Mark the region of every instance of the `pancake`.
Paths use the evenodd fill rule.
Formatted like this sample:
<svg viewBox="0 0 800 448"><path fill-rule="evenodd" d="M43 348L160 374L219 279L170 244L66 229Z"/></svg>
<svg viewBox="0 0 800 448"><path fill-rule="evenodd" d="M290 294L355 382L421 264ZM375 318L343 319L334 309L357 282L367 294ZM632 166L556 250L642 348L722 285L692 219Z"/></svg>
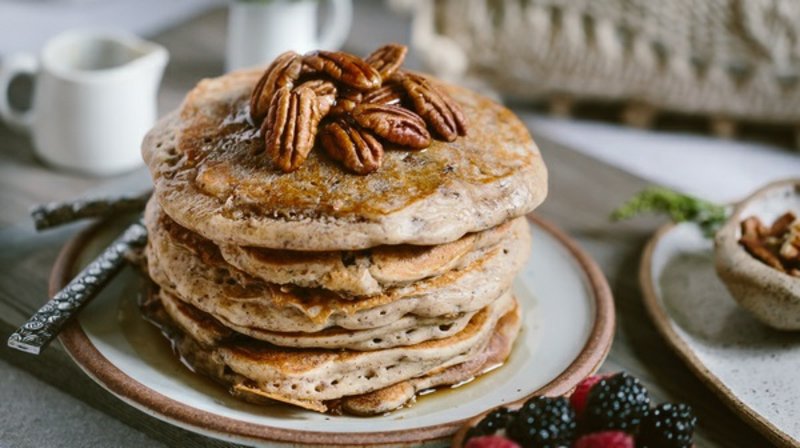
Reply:
<svg viewBox="0 0 800 448"><path fill-rule="evenodd" d="M510 231L497 246L477 255L465 268L451 271L437 277L392 290L382 295L359 299L345 299L324 290L285 287L267 283L247 275L225 263L214 244L173 223L164 215L159 215L157 207L150 203L144 215L150 238L146 250L149 274L154 281L168 292L210 314L228 327L243 327L274 332L317 332L329 327L340 327L350 330L362 330L385 326L410 314L421 317L432 317L472 312L484 307L509 288L514 276L526 259L530 249L529 228L523 217L512 222Z"/></svg>
<svg viewBox="0 0 800 448"><path fill-rule="evenodd" d="M415 378L375 391L361 395L345 397L339 403L341 409L347 413L366 416L382 414L397 409L412 400L418 393L442 386L450 386L466 383L487 372L501 366L509 356L521 326L521 317L518 305L514 310L503 316L496 324L488 344L480 353L467 361L450 367L435 370L421 377Z"/></svg>
<svg viewBox="0 0 800 448"><path fill-rule="evenodd" d="M248 327L242 327L227 322L223 324L209 315L200 311L166 291L161 290L160 299L167 312L182 326L189 326L199 320L195 318L191 321L181 322L180 316L194 316L199 313L214 321L214 327L220 331L202 333L204 337L198 341L205 345L213 345L238 333L279 346L301 348L345 349L361 351L377 350L400 346L413 345L429 340L446 338L463 330L476 312L464 313L454 316L422 317L407 315L383 327L364 330L348 330L341 328L330 328L314 333L295 332L291 333L272 332Z"/></svg>
<svg viewBox="0 0 800 448"><path fill-rule="evenodd" d="M242 271L268 282L331 290L345 296L364 296L381 294L391 287L400 286L442 274L450 270L462 268L474 253L496 245L511 226L505 223L494 228L467 235L453 242L434 246L416 246L410 245L382 246L360 251L302 252L237 246L230 244L220 244L221 254L226 261Z"/></svg>
<svg viewBox="0 0 800 448"><path fill-rule="evenodd" d="M519 312L517 303L509 293L475 315L467 327L456 335L446 339L381 351L363 352L315 350L288 350L240 337L207 345L200 341L214 340L214 333L225 330L223 326L216 325L199 311L174 317L162 305L159 294L155 294L145 306L145 314L158 323L169 337L184 362L193 369L229 386L233 394L252 401L275 400L322 412L336 409L361 415L370 415L394 409L409 400L419 391L442 385L462 382L501 362L508 354L519 327ZM172 313L183 313L182 309L171 309Z"/></svg>
<svg viewBox="0 0 800 448"><path fill-rule="evenodd" d="M419 151L387 149L381 169L367 176L351 175L319 149L314 151L297 171L283 174L266 155L260 132L248 122L250 92L263 70L255 68L201 81L188 95L178 114L172 114L161 120L144 140L142 153L153 177L155 196L173 220L213 241L237 245L308 251L358 250L383 245L436 245L454 241L469 233L485 230L530 212L543 201L547 192L547 170L526 128L511 111L480 95L459 87L441 85L459 105L470 121L468 135L449 142L435 140L427 149Z"/></svg>

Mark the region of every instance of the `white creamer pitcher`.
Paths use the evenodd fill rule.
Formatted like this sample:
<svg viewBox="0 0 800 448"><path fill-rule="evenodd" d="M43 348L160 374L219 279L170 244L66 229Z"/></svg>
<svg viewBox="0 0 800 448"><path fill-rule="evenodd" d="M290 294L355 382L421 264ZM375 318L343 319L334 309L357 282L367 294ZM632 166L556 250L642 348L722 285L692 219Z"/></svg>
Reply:
<svg viewBox="0 0 800 448"><path fill-rule="evenodd" d="M337 50L343 44L349 33L352 19L352 0L327 0L327 12L322 19L321 31L318 30L318 18L320 6L323 2L316 0L284 0L252 1L238 0L229 4L228 37L226 53L226 71L269 63L278 55L288 50L304 53L313 50Z"/></svg>
<svg viewBox="0 0 800 448"><path fill-rule="evenodd" d="M66 32L48 41L38 57L30 54L17 54L3 59L0 70L0 115L9 125L29 132L32 136L35 149L40 158L52 165L91 174L106 175L129 170L141 164L140 145L144 135L154 123L157 116L157 91L168 57L167 51L159 45L145 41L131 35L98 31L82 30ZM19 111L12 108L8 99L8 87L11 80L21 74L33 75L35 79L31 110Z"/></svg>

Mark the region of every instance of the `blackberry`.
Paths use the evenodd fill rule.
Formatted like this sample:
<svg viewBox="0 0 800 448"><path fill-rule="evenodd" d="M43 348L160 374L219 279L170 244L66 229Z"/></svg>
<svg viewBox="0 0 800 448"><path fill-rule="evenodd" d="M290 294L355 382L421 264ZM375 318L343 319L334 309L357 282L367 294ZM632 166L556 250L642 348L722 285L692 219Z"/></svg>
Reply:
<svg viewBox="0 0 800 448"><path fill-rule="evenodd" d="M586 433L607 430L620 430L635 434L642 418L648 413L650 402L648 391L635 377L623 372L601 380L591 388L588 396L581 426L582 433Z"/></svg>
<svg viewBox="0 0 800 448"><path fill-rule="evenodd" d="M576 433L577 425L574 411L566 398L534 397L526 402L518 411L509 424L506 435L524 447L553 448L569 445Z"/></svg>
<svg viewBox="0 0 800 448"><path fill-rule="evenodd" d="M693 443L693 434L697 421L690 406L682 403L678 404L664 403L651 410L643 419L641 423L636 447L653 448L690 448Z"/></svg>
<svg viewBox="0 0 800 448"><path fill-rule="evenodd" d="M488 414L473 427L468 430L465 438L465 442L473 437L488 435L492 435L505 428L512 418L514 414L506 408L498 408Z"/></svg>

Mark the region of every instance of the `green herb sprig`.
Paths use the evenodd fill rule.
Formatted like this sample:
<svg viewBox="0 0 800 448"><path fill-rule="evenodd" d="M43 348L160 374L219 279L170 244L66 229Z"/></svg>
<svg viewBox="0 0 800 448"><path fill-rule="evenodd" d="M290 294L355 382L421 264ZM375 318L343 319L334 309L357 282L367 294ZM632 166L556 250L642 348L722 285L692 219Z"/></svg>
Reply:
<svg viewBox="0 0 800 448"><path fill-rule="evenodd" d="M707 237L712 237L728 218L728 210L726 206L718 204L661 187L650 187L637 194L628 201L613 211L611 215L612 220L617 221L629 219L644 213L667 214L674 222L682 222L689 221L697 223Z"/></svg>

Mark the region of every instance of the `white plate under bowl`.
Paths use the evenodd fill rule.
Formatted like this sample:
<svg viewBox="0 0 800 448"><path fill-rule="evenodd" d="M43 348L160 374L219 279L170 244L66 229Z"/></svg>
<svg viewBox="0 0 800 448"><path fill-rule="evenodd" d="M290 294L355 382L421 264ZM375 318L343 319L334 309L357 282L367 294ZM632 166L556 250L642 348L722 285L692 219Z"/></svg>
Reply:
<svg viewBox="0 0 800 448"><path fill-rule="evenodd" d="M712 240L705 238L696 224L684 223L676 225L668 225L659 230L647 246L640 269L640 278L646 306L660 332L699 377L745 420L777 444L788 447L800 447L800 332L783 332L767 327L738 306L716 274L714 266Z"/></svg>
<svg viewBox="0 0 800 448"><path fill-rule="evenodd" d="M277 442L296 444L353 444L366 445L426 443L443 445L464 421L490 408L523 400L533 394L559 395L570 391L582 378L595 371L607 355L613 336L613 301L606 281L593 261L556 228L534 217L529 217L533 232L533 254L515 282L514 291L523 309L523 328L508 361L501 367L464 386L438 391L419 398L414 405L382 416L368 418L326 415L280 405L256 406L234 399L221 387L192 373L176 360L167 343L153 327L141 318L136 305L142 281L128 268L82 311L79 317L62 332L61 340L68 352L87 374L112 393L131 405L155 417L192 431L216 438L247 445L260 445ZM51 292L58 290L83 266L101 251L120 230L120 225L107 225L94 228L77 237L64 248L51 276Z"/></svg>

